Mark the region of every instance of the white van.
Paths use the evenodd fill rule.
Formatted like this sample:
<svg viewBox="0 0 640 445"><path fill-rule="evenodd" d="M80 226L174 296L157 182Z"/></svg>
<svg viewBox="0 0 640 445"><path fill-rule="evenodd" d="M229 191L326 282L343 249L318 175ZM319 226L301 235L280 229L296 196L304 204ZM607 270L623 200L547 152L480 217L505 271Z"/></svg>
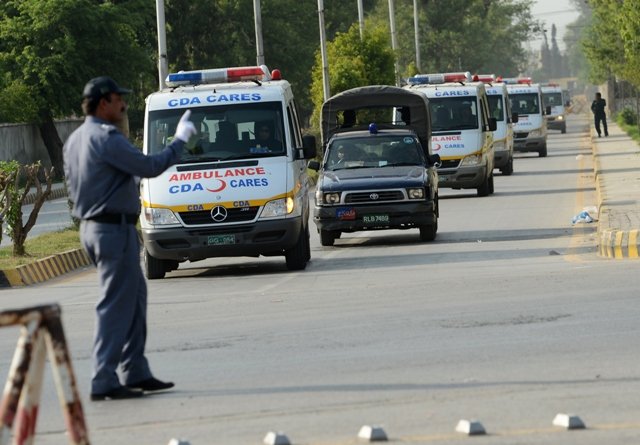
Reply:
<svg viewBox="0 0 640 445"><path fill-rule="evenodd" d="M494 192L493 174L494 164L493 132L496 128L496 120L490 116L487 96L483 82L473 82L469 72L419 75L408 79L408 84L405 88L420 91L428 97L432 124L432 152L440 156L441 165L438 169L439 187L458 189L476 188L478 196L486 196Z"/></svg>
<svg viewBox="0 0 640 445"><path fill-rule="evenodd" d="M178 120L187 108L192 110L191 118L199 132L187 143L180 161L156 178L143 179L141 183L142 214L141 221L146 276L150 279L161 278L184 261L196 261L212 257L285 255L287 267L292 270L304 269L310 257L308 217L309 213L308 191L309 185L305 160L315 156L315 137L302 135L291 86L276 69L271 75L266 66L215 69L174 73L168 76L166 89L149 95L146 100L144 145L143 152L149 154L162 150L175 130ZM271 134L260 141L258 131L267 128Z"/></svg>
<svg viewBox="0 0 640 445"><path fill-rule="evenodd" d="M565 107L567 100L565 97L565 91L557 84L550 83L541 85L541 87L543 102L547 116L546 115L548 129L556 130L560 130L562 134L566 134L566 112Z"/></svg>
<svg viewBox="0 0 640 445"><path fill-rule="evenodd" d="M503 80L507 85L512 111L518 113L518 121L514 126L514 150L521 152L538 152L539 157L547 157L547 124L543 105L540 85L532 83L530 78L509 78Z"/></svg>
<svg viewBox="0 0 640 445"><path fill-rule="evenodd" d="M518 114L512 112L506 84L496 79L496 76L492 74L487 75L475 75L473 79L479 81L484 82L489 102L489 111L491 116L495 118L497 122L496 129L493 133L494 135L494 168L499 169L503 175L511 175L513 172L513 124L518 122Z"/></svg>

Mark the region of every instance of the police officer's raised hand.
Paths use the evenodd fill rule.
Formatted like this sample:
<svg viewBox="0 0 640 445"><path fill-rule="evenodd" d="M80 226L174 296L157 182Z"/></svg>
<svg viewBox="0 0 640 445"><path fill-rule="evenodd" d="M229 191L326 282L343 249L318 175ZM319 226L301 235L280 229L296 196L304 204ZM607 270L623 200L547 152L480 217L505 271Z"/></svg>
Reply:
<svg viewBox="0 0 640 445"><path fill-rule="evenodd" d="M179 139L184 142L187 143L190 137L197 133L195 126L189 119L191 112L189 109L183 115L180 120L177 126L175 134L175 138Z"/></svg>

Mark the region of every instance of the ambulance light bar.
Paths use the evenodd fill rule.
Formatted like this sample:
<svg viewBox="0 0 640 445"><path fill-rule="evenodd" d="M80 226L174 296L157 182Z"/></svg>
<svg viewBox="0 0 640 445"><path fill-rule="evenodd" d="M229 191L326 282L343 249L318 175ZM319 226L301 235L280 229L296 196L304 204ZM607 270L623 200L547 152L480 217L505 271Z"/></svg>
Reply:
<svg viewBox="0 0 640 445"><path fill-rule="evenodd" d="M531 85L532 81L531 77L522 77L520 78L505 78L504 77L503 82L507 84L527 84Z"/></svg>
<svg viewBox="0 0 640 445"><path fill-rule="evenodd" d="M496 76L493 74L477 74L473 76L473 80L476 81L486 83L495 83L496 81Z"/></svg>
<svg viewBox="0 0 640 445"><path fill-rule="evenodd" d="M236 82L243 81L266 81L271 79L268 69L265 65L260 66L237 67L229 68L211 69L192 71L181 71L177 73L171 73L167 76L166 81L167 86L174 87L185 85L211 84Z"/></svg>
<svg viewBox="0 0 640 445"><path fill-rule="evenodd" d="M449 73L443 73L423 74L419 74L415 76L408 79L408 83L413 85L420 84L438 84L450 82L468 82L472 80L470 72L453 72Z"/></svg>

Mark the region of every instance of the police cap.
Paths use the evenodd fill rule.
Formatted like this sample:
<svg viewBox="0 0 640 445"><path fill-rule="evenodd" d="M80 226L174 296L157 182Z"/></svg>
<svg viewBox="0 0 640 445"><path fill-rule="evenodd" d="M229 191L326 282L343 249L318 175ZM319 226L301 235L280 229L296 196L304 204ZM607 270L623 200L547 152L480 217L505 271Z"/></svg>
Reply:
<svg viewBox="0 0 640 445"><path fill-rule="evenodd" d="M100 76L92 79L84 86L83 97L88 98L98 98L110 93L123 94L127 94L131 93L131 90L119 87L114 80L107 76Z"/></svg>

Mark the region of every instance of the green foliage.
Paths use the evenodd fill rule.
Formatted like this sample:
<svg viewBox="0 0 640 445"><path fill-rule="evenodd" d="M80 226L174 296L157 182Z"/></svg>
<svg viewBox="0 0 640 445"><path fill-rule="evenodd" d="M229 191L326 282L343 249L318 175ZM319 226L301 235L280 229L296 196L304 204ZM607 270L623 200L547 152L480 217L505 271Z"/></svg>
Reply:
<svg viewBox="0 0 640 445"><path fill-rule="evenodd" d="M16 161L0 161L0 226L5 223L7 224L7 233L11 233L11 228L16 225L16 220L21 217L22 213L20 208L16 204L19 200L20 191L17 186L19 178L20 164ZM0 241L3 235L0 232Z"/></svg>
<svg viewBox="0 0 640 445"><path fill-rule="evenodd" d="M333 41L327 43L327 55L329 67L329 84L331 96L355 87L370 85L395 85L394 74L394 56L390 46L389 32L387 27L368 24L361 40L358 23L352 25L346 33L338 33ZM312 126L316 130L319 126L319 116L324 97L321 55L318 50L313 71L313 82L311 88L311 93L314 106L314 113L312 119Z"/></svg>
<svg viewBox="0 0 640 445"><path fill-rule="evenodd" d="M626 107L619 113L618 118L623 123L627 125L633 125L637 123L638 122L638 118L636 112L632 109L628 107Z"/></svg>

